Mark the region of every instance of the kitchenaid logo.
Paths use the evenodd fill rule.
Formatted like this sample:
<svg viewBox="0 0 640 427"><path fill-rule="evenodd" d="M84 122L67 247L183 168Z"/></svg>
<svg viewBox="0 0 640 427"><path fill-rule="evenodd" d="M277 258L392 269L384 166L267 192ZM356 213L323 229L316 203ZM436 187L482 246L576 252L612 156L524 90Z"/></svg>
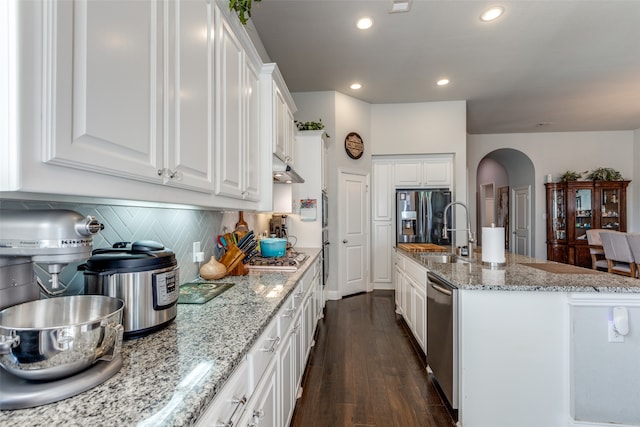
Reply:
<svg viewBox="0 0 640 427"><path fill-rule="evenodd" d="M0 241L0 248L64 248L69 247L92 246L92 239L63 239L59 240L8 240Z"/></svg>

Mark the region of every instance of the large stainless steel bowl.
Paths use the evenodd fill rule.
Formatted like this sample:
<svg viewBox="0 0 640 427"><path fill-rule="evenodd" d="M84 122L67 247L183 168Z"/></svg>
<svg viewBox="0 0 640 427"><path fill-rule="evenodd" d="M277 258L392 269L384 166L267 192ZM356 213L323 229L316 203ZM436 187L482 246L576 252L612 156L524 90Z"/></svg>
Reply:
<svg viewBox="0 0 640 427"><path fill-rule="evenodd" d="M124 304L123 300L106 296L94 295L81 295L40 300L19 304L0 311L0 366L14 375L30 380L50 380L62 378L83 370L98 360L110 360L120 352L123 332L122 319Z"/></svg>

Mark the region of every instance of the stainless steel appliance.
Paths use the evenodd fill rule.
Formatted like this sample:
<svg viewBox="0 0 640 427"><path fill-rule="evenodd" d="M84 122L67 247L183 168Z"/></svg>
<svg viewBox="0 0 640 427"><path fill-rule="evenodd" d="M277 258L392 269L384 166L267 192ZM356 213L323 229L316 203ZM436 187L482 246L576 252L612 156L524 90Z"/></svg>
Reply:
<svg viewBox="0 0 640 427"><path fill-rule="evenodd" d="M330 263L329 254L329 246L330 244L328 234L328 229L322 229L322 257L323 279L323 287L327 285L328 280L329 270L329 261Z"/></svg>
<svg viewBox="0 0 640 427"><path fill-rule="evenodd" d="M57 277L67 263L86 260L90 256L93 243L93 235L105 227L94 217L90 216L85 217L76 212L68 210L4 210L0 211L0 310L19 303L37 300L40 294L38 286L48 295L54 295L62 290ZM50 286L46 286L34 275L33 262L46 264L51 277Z"/></svg>
<svg viewBox="0 0 640 427"><path fill-rule="evenodd" d="M278 271L293 272L297 271L299 267L308 257L305 253L288 250L283 257L269 257L255 256L250 259L248 263L248 269L253 270Z"/></svg>
<svg viewBox="0 0 640 427"><path fill-rule="evenodd" d="M124 320L124 338L132 338L146 335L165 327L174 320L177 314L177 301L179 297L179 270L174 252L157 242L149 241L139 241L129 245L127 242L116 243L113 248L96 249L86 263L78 268L84 272L85 286L85 294L96 294L120 298L125 301Z"/></svg>
<svg viewBox="0 0 640 427"><path fill-rule="evenodd" d="M83 311L75 304L82 296L61 297L38 301L41 289L47 296L56 296L66 291L59 281L59 274L66 264L86 260L91 254L94 235L104 228L95 217L82 215L70 210L4 210L0 211L0 308L17 313L27 310L39 331L32 329L27 334L18 333L16 327L24 324L13 322L17 319L1 316L4 325L16 330L16 332L3 333L0 343L1 351L15 355L14 365L8 365L0 371L0 410L29 408L58 401L90 389L102 383L117 373L122 366L122 355L111 345L112 360L99 360L79 372L71 374L68 363L74 366L86 367L87 360L97 357L95 351L91 351L88 358L78 357L78 349L95 345L108 359L104 344L121 341L121 332L115 331L116 325L108 331L101 329L94 329L86 322L81 322L80 328L48 324L48 310L41 307L55 307L54 312L64 319L73 320ZM34 381L12 374L27 366L32 373L34 368L45 368L46 378ZM33 263L45 263L51 276L49 285L43 284L33 271ZM87 343L85 337L108 334L107 341ZM51 364L51 359L64 359L64 363L56 367ZM64 301L75 301L69 307ZM47 326L59 326L50 330ZM26 360L33 357L33 363Z"/></svg>
<svg viewBox="0 0 640 427"><path fill-rule="evenodd" d="M427 301L427 362L434 376L450 405L454 409L458 409L458 316L457 309L458 291L455 286L432 272L428 272Z"/></svg>
<svg viewBox="0 0 640 427"><path fill-rule="evenodd" d="M429 189L425 190L396 190L397 243L431 243L443 245L450 244L450 239L443 235L442 229L445 222L451 224L450 211L446 222L444 215L445 207L451 200L451 191L447 189Z"/></svg>
<svg viewBox="0 0 640 427"><path fill-rule="evenodd" d="M269 225L269 232L271 236L279 238L287 238L288 236L286 221L287 215L276 215L274 214L270 220Z"/></svg>

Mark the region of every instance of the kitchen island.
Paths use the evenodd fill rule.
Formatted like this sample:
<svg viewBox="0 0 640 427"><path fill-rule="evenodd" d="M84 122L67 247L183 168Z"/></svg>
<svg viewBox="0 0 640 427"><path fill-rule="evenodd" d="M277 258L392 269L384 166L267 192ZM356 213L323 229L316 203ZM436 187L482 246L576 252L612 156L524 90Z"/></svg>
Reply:
<svg viewBox="0 0 640 427"><path fill-rule="evenodd" d="M459 423L463 427L505 426L540 427L640 425L640 411L637 404L640 397L640 280L512 254L506 254L506 266L498 268L485 267L478 252L473 259L447 263L435 262L435 258L398 250L396 264L405 268L406 275L416 288L416 270L428 271L456 287L457 299L453 330L457 360L455 364ZM613 306L628 309L630 331L623 342L611 342L609 322ZM425 352L429 361L430 346L426 345Z"/></svg>
<svg viewBox="0 0 640 427"><path fill-rule="evenodd" d="M124 341L122 350L123 366L117 374L99 386L73 397L54 403L34 408L0 412L0 425L7 426L54 425L79 426L131 426L135 425L172 426L193 425L215 398L235 369L239 365L301 279L320 257L320 249L295 248L309 256L296 272L251 272L244 276L227 276L219 282L233 282L234 286L205 304L179 304L177 318L167 328L140 339ZM187 282L189 278L182 278L182 282Z"/></svg>

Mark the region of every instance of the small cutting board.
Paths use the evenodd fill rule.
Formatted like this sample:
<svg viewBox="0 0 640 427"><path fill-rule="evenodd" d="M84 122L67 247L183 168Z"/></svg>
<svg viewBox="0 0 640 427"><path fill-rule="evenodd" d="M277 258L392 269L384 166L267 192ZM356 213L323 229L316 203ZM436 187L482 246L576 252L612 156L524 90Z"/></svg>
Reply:
<svg viewBox="0 0 640 427"><path fill-rule="evenodd" d="M400 249L410 252L447 252L448 250L446 247L430 243L400 243L396 245Z"/></svg>
<svg viewBox="0 0 640 427"><path fill-rule="evenodd" d="M196 282L190 282L180 286L178 303L185 304L203 304L225 291L234 285L233 283Z"/></svg>

